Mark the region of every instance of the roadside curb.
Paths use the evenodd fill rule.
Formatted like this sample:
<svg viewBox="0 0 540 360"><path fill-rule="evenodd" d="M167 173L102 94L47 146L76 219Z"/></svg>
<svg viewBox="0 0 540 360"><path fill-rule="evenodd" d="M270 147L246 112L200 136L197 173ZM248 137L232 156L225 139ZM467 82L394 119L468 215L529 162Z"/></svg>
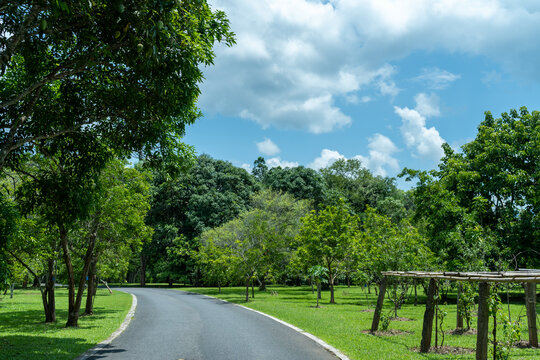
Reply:
<svg viewBox="0 0 540 360"><path fill-rule="evenodd" d="M75 359L76 360L83 360L87 359L92 356L96 355L96 353L103 349L108 345L125 330L134 316L137 305L137 297L131 293L132 297L132 305L120 327L107 339L101 342L91 349L90 349Z"/></svg>
<svg viewBox="0 0 540 360"><path fill-rule="evenodd" d="M321 339L312 334L305 331L291 324L279 319L275 317L242 305L229 302L225 300L211 296L192 292L186 291L183 292L200 295L210 298L218 300L222 302L230 304L241 307L247 310L254 312L271 319L283 325L288 327L297 332L309 338L321 346L341 360L350 360L347 356L334 347L330 345Z"/></svg>

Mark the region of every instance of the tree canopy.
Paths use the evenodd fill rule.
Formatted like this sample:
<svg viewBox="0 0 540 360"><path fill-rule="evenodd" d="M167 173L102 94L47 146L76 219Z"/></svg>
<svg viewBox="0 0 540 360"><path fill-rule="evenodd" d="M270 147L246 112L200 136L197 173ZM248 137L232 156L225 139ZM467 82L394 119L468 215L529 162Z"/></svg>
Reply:
<svg viewBox="0 0 540 360"><path fill-rule="evenodd" d="M2 20L0 27L0 126L0 168L20 162L24 153L35 148L39 141L73 133L88 137L98 137L103 144L124 155L137 152L150 160L172 165L187 149L178 141L184 132L185 125L193 122L199 115L195 103L199 94L199 85L203 78L201 66L211 65L214 59L213 46L216 40L231 45L235 41L224 12L212 10L206 1L192 0L173 1L163 0L81 0L75 1L55 0L6 2L0 5Z"/></svg>

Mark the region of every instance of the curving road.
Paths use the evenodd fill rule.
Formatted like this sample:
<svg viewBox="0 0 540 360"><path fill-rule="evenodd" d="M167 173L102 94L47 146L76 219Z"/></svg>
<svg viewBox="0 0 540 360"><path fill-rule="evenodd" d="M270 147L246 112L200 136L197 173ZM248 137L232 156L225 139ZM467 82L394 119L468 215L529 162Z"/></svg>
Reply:
<svg viewBox="0 0 540 360"><path fill-rule="evenodd" d="M335 356L310 339L281 324L259 314L234 305L201 295L166 289L132 288L118 289L138 296L138 303L135 315L127 329L109 345L88 359L135 360L139 359L188 360L244 360L277 360L281 359L292 360L337 360Z"/></svg>

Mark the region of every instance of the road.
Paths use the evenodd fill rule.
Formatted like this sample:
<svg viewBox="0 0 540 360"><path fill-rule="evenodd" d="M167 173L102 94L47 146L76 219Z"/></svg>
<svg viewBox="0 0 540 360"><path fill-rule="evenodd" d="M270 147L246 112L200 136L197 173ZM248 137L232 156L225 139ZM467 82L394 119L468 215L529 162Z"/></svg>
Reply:
<svg viewBox="0 0 540 360"><path fill-rule="evenodd" d="M337 360L335 356L307 337L269 318L235 305L200 295L167 289L133 288L118 289L137 295L138 304L134 317L125 331L109 345L88 359L135 360L139 359L188 360L267 360Z"/></svg>

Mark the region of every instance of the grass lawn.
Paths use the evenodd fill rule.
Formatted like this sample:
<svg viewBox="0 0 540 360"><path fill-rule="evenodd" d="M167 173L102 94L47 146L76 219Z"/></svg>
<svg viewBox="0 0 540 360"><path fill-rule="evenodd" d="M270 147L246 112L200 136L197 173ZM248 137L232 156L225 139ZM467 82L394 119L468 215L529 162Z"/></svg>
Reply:
<svg viewBox="0 0 540 360"><path fill-rule="evenodd" d="M12 359L16 360L31 359L73 359L93 346L107 338L120 326L131 306L132 300L131 295L121 292L115 291L110 296L107 290L98 290L94 306L94 316L79 317L79 328L64 328L67 320L67 288L56 288L56 306L57 322L53 324L44 324L44 313L39 290L15 290L13 299L9 299L9 294L0 298L0 359ZM82 311L84 311L84 298Z"/></svg>
<svg viewBox="0 0 540 360"><path fill-rule="evenodd" d="M385 336L375 336L362 332L370 328L373 314L369 309L373 310L376 302L376 296L373 290L366 300L366 293L359 287L337 287L335 294L337 304L329 304L330 292L325 290L322 295L322 308L315 308L316 298L309 287L282 287L272 286L265 292L255 291L255 298L245 303L245 288L223 288L219 295L217 288L183 288L178 290L191 291L216 297L255 309L279 318L315 335L340 350L352 359L474 359L476 355L460 355L420 354L412 349L420 346L423 316L426 305L405 304L398 312L399 317L412 319L410 321L391 321L389 328L409 332L403 335ZM476 335L454 335L446 334L444 345L474 349L476 344ZM511 313L513 320L519 315L523 316L521 339L529 339L526 327L526 311L523 303L514 302L511 306ZM540 359L540 349L512 349L511 359ZM448 313L444 323L445 330L454 329L456 324L456 304L442 306ZM389 312L392 307L391 302L385 302L384 313ZM476 328L476 318L473 318L471 326ZM540 304L536 311L540 313ZM498 337L502 336L499 329ZM432 340L433 347L435 335Z"/></svg>

